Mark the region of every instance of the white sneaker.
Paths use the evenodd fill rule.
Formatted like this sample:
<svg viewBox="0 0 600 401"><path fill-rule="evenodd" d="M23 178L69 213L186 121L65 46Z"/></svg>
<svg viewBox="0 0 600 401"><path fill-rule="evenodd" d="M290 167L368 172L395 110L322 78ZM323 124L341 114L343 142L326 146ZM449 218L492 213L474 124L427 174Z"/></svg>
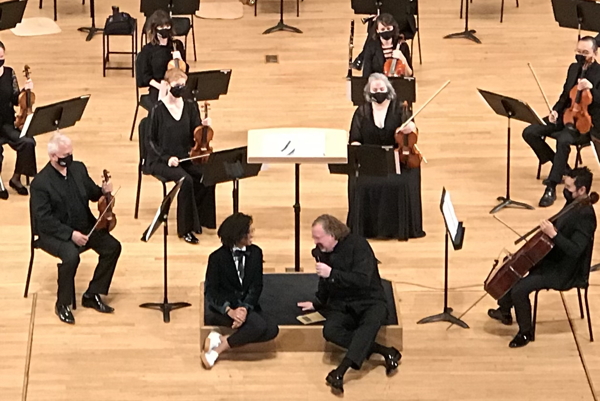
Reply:
<svg viewBox="0 0 600 401"><path fill-rule="evenodd" d="M216 351L212 350L206 352L201 353L201 358L204 368L209 369L211 369L214 365L219 355Z"/></svg>
<svg viewBox="0 0 600 401"><path fill-rule="evenodd" d="M218 347L221 343L221 337L219 333L215 331L213 331L206 337L208 338L205 339L203 351L208 352Z"/></svg>

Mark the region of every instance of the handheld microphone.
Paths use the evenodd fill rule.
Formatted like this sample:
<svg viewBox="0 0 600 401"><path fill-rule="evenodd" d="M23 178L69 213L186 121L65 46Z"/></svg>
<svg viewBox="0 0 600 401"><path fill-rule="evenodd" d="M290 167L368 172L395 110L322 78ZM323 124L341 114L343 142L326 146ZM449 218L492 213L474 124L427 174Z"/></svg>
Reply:
<svg viewBox="0 0 600 401"><path fill-rule="evenodd" d="M312 255L315 259L318 264L319 262L320 264L321 260L322 253L318 247L317 247L313 249L312 249L311 253Z"/></svg>

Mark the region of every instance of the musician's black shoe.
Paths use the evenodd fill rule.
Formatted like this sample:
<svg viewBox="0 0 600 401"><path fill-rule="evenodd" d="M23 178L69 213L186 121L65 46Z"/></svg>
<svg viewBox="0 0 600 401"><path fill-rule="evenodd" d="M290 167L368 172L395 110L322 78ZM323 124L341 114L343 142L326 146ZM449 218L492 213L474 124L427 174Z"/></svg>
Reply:
<svg viewBox="0 0 600 401"><path fill-rule="evenodd" d="M181 237L182 239L183 237L184 241L190 244L198 244L199 242L198 238L195 236L193 232L190 232Z"/></svg>
<svg viewBox="0 0 600 401"><path fill-rule="evenodd" d="M84 293L82 299L82 306L94 309L99 312L104 313L110 313L114 312L114 309L103 302L99 294L92 294Z"/></svg>
<svg viewBox="0 0 600 401"><path fill-rule="evenodd" d="M532 337L530 333L523 333L519 332L513 339L509 344L510 349L511 348L517 348L522 347L528 344L532 339Z"/></svg>
<svg viewBox="0 0 600 401"><path fill-rule="evenodd" d="M8 199L9 195L7 190L5 188L4 190L0 190L0 199L4 200Z"/></svg>
<svg viewBox="0 0 600 401"><path fill-rule="evenodd" d="M352 66L352 68L358 70L358 71L362 70L363 62L362 58L358 57L353 61Z"/></svg>
<svg viewBox="0 0 600 401"><path fill-rule="evenodd" d="M384 357L386 369L386 374L389 376L396 372L400 361L402 357L401 353L395 348L391 346L389 354L383 355Z"/></svg>
<svg viewBox="0 0 600 401"><path fill-rule="evenodd" d="M556 199L556 191L555 187L551 186L547 186L542 197L539 202L539 207L547 207L552 206Z"/></svg>
<svg viewBox="0 0 600 401"><path fill-rule="evenodd" d="M509 314L504 314L499 308L497 309L489 309L488 312L488 316L492 318L493 319L500 321L502 324L507 325L512 325L513 319L512 321L512 316L509 312Z"/></svg>
<svg viewBox="0 0 600 401"><path fill-rule="evenodd" d="M335 370L333 370L327 375L326 380L327 384L331 387L333 393L336 394L341 394L344 392L343 385L343 375L339 373Z"/></svg>
<svg viewBox="0 0 600 401"><path fill-rule="evenodd" d="M27 188L22 185L21 183L15 184L12 180L9 180L9 186L15 190L19 195L23 195L26 196L29 194Z"/></svg>
<svg viewBox="0 0 600 401"><path fill-rule="evenodd" d="M56 314L62 322L69 324L75 324L75 320L69 306L57 304L55 306L55 312Z"/></svg>

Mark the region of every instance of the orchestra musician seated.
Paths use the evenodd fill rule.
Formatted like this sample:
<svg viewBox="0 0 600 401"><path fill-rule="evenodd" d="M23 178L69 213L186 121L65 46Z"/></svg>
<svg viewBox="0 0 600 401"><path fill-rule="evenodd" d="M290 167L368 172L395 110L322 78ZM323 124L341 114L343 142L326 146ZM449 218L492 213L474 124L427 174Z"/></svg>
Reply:
<svg viewBox="0 0 600 401"><path fill-rule="evenodd" d="M546 188L539 202L539 207L547 207L552 205L556 199L556 187L561 181L564 174L569 171L568 160L571 149L571 145L582 142L584 136L589 139L589 135L599 137L600 117L600 65L595 59L598 49L598 45L593 37L587 36L579 40L576 51L576 62L570 65L562 93L548 117L544 118L546 125L529 125L523 132L523 137L535 153L541 164L552 162L552 166L548 178L543 182ZM591 117L591 130L587 132L580 132L574 124L565 121L565 116L572 106L571 93L575 87L580 91L589 91L593 99L588 108L588 112ZM546 136L556 139L556 151L555 153L545 140Z"/></svg>
<svg viewBox="0 0 600 401"><path fill-rule="evenodd" d="M348 177L349 202L348 225L354 233L370 238L390 238L404 240L426 236L422 226L421 177L420 167L410 168L405 164L400 163L399 171L386 177L370 176ZM403 104L397 99L396 92L385 75L375 72L369 78L364 90L364 95L367 102L356 109L352 120L349 141L351 145L375 145L383 147L396 147L396 130L410 117L403 109ZM411 121L406 127L402 129L402 133L416 132L416 125Z"/></svg>
<svg viewBox="0 0 600 401"><path fill-rule="evenodd" d="M177 230L179 237L191 244L199 244L198 238L193 233L200 234L203 227L212 229L216 228L215 186L206 186L201 183L203 166L189 161L180 162L180 159L188 158L190 151L194 145L194 130L201 126L211 126L211 118L201 120L197 103L192 100L185 100L181 97L185 91L187 76L183 71L175 68L167 71L164 78L169 90L166 96L159 101L150 112L150 131L147 135L147 164L145 168L147 173L161 177L169 181L177 181L183 177L185 178L177 197Z"/></svg>
<svg viewBox="0 0 600 401"><path fill-rule="evenodd" d="M15 126L15 112L14 107L18 105L19 94L22 90L33 89L33 83L30 78L26 83L24 87L20 90L15 72L12 68L5 65L5 45L0 41L0 174L2 170L3 158L3 144L7 143L12 149L16 151L16 160L14 172L8 183L19 195L28 195L28 191L21 181L21 174L32 178L37 172L37 168L35 150L35 139L27 137L21 137L21 133ZM9 196L0 176L0 199L7 199Z"/></svg>
<svg viewBox="0 0 600 401"><path fill-rule="evenodd" d="M532 339L532 311L529 297L532 292L543 289L567 290L576 285L579 277L585 269L590 270L590 259L597 222L593 206L589 204L581 204L556 220L554 224L546 220L541 221L540 226L541 231L553 241L554 247L537 265L530 270L529 274L516 283L498 302L499 308L488 310L488 315L506 325L512 325L511 310L514 306L516 318L519 328L518 333L508 345L512 348L526 346ZM581 167L570 171L565 178L564 196L566 200L564 208L580 197L586 197L590 192L593 176L588 167Z"/></svg>

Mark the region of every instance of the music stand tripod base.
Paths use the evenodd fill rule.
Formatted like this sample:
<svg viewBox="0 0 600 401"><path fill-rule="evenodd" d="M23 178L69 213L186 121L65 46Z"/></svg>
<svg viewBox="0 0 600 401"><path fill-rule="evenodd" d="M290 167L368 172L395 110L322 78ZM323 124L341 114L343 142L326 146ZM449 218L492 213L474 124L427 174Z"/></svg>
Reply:
<svg viewBox="0 0 600 401"><path fill-rule="evenodd" d="M444 36L444 39L463 38L470 40L476 43L480 44L482 43L475 35L476 31L474 30L467 30L465 31L451 34Z"/></svg>
<svg viewBox="0 0 600 401"><path fill-rule="evenodd" d="M94 26L90 27L84 27L78 28L78 31L86 33L88 33L87 38L86 36L86 41L91 41L95 34L100 34L104 31L103 30L102 28L97 28Z"/></svg>
<svg viewBox="0 0 600 401"><path fill-rule="evenodd" d="M443 312L439 314L423 318L416 323L421 324L437 322L448 322L459 326L468 330L469 326L465 322L456 317L451 314L453 310L452 308L445 308Z"/></svg>
<svg viewBox="0 0 600 401"><path fill-rule="evenodd" d="M497 212L506 207L510 207L511 206L523 208L528 210L532 210L536 209L532 206L522 202L512 200L512 199L505 197L498 197L497 200L501 202L500 204L493 208L490 212L490 214L493 214Z"/></svg>
<svg viewBox="0 0 600 401"><path fill-rule="evenodd" d="M170 312L173 310L179 309L191 306L191 304L186 302L182 302L170 303L166 300L162 303L145 303L140 305L141 308L146 308L156 310L161 310L163 313L163 320L166 324L170 322Z"/></svg>
<svg viewBox="0 0 600 401"><path fill-rule="evenodd" d="M285 31L289 32L302 34L303 33L300 29L287 25L281 20L280 20L278 24L275 26L268 29L263 32L263 34L268 34L279 31Z"/></svg>

